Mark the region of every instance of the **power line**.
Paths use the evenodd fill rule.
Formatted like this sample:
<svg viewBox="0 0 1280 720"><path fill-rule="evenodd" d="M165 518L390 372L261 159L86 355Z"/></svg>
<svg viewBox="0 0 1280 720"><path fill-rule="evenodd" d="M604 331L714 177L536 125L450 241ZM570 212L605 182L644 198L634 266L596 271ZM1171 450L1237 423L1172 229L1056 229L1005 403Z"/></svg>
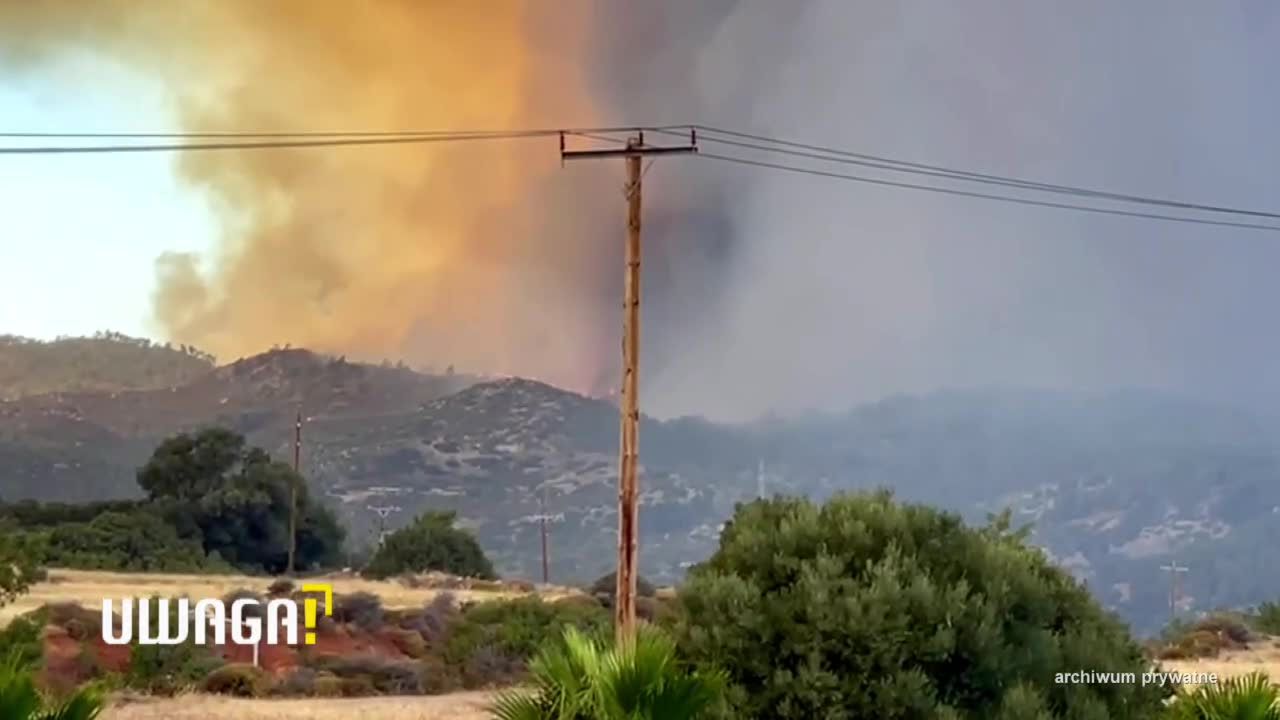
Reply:
<svg viewBox="0 0 1280 720"><path fill-rule="evenodd" d="M764 151L899 172L954 179L1087 197L1161 206L1189 210L1280 219L1279 213L1179 201L1099 190L1075 186L1034 181L1020 178L952 169L941 166L899 160L882 156L861 153L701 125L694 125L696 129L703 131L702 140L710 142ZM771 147L710 136L706 133L718 134L758 141L783 147ZM796 148L815 152L799 152L784 148ZM669 132L666 128L655 132Z"/></svg>
<svg viewBox="0 0 1280 720"><path fill-rule="evenodd" d="M0 147L0 154L75 154L228 150L245 149L300 148L405 144L483 140L519 139L551 136L561 131L520 131L507 133L436 135L421 135L382 137L335 137L304 140L268 140L248 142L222 142L167 144L60 146Z"/></svg>
<svg viewBox="0 0 1280 720"><path fill-rule="evenodd" d="M1031 190L1199 211L1280 219L1277 213L1167 200L946 168L703 125L668 125L645 128L622 126L587 128L464 131L431 130L409 131L263 132L73 133L2 132L0 137L50 138L225 139L234 141L189 143L0 147L1 155L71 154L203 151L382 145L573 136L608 142L625 142L606 134L646 130L675 136L675 130L702 131L704 141L785 155L948 179L978 182ZM860 176L711 153L701 153L704 157L734 163L885 186L1033 206L1093 213L1217 226L1276 231L1280 226L1145 212L1059 202ZM714 136L721 135L758 141L754 144Z"/></svg>
<svg viewBox="0 0 1280 720"><path fill-rule="evenodd" d="M982 193L951 188L895 181L833 172L703 152L698 152L700 157L727 162L863 183L966 197L984 199L1033 206L1072 210L1085 212L1207 225L1260 230L1280 231L1280 226L1254 223L1237 222L1142 212L1039 200L1005 195Z"/></svg>
<svg viewBox="0 0 1280 720"><path fill-rule="evenodd" d="M381 145L466 141L480 141L570 136L617 141L613 138L604 138L600 133L629 132L625 128L604 127L598 128L542 129L499 131L423 131L407 133L384 132L308 133L82 133L0 133L0 137L25 138L207 139L225 138L231 141L192 143L78 145L70 146L18 146L0 147L0 154L32 155L198 151ZM664 131L675 126L662 126L653 130ZM267 138L253 141L247 138Z"/></svg>
<svg viewBox="0 0 1280 720"><path fill-rule="evenodd" d="M135 132L54 132L0 131L0 138L29 138L74 139L80 138L151 139L251 138L336 138L455 136L504 136L516 133L538 136L548 136L560 133L583 135L587 133L631 133L649 130L653 131L690 130L690 125L663 125L650 127L640 126L619 126L485 130L443 130L439 129L391 131L229 131Z"/></svg>

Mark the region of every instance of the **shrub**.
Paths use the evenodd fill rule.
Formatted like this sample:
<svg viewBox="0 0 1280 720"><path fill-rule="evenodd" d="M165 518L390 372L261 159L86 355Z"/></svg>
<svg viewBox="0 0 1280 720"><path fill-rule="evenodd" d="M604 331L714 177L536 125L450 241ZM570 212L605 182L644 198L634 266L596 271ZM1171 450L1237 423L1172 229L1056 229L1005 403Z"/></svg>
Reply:
<svg viewBox="0 0 1280 720"><path fill-rule="evenodd" d="M373 655L362 656L327 656L317 659L314 665L316 669L344 680L367 680L370 690L366 694L373 694L379 692L384 694L411 695L422 693L421 667L415 662L389 660ZM357 686L343 685L345 694Z"/></svg>
<svg viewBox="0 0 1280 720"><path fill-rule="evenodd" d="M377 595L363 592L358 592L353 594L336 596L334 600L333 618L337 622L354 625L367 632L373 632L382 627L384 613L381 600Z"/></svg>
<svg viewBox="0 0 1280 720"><path fill-rule="evenodd" d="M101 617L101 612L92 610L73 602L50 603L44 607L47 618L47 623L64 628L72 639L82 642L93 637L100 636L102 630Z"/></svg>
<svg viewBox="0 0 1280 720"><path fill-rule="evenodd" d="M1280 602L1268 602L1263 603L1256 609L1253 619L1253 628L1258 632L1269 635L1280 635Z"/></svg>
<svg viewBox="0 0 1280 720"><path fill-rule="evenodd" d="M437 571L484 579L495 579L496 575L491 564L473 535L469 532L455 527L456 514L449 512L428 512L417 517L411 524L388 535L363 571L367 577L382 579L407 572L414 573Z"/></svg>
<svg viewBox="0 0 1280 720"><path fill-rule="evenodd" d="M480 687L509 681L521 672L522 664L547 642L560 634L567 625L591 632L606 628L610 622L607 612L599 606L592 608L543 602L538 596L481 602L466 609L458 620L450 627L443 651L445 661L455 667L461 668L465 687Z"/></svg>
<svg viewBox="0 0 1280 720"><path fill-rule="evenodd" d="M229 570L229 566L209 558L198 540L180 537L175 527L151 510L137 509L126 512L106 511L87 522L60 524L52 527L48 534L46 561L52 565L71 568L156 572L196 572Z"/></svg>
<svg viewBox="0 0 1280 720"><path fill-rule="evenodd" d="M223 660L213 654L206 648L189 642L178 645L133 645L130 649L129 665L123 681L130 688L157 695L171 695L193 688L214 670L223 665Z"/></svg>
<svg viewBox="0 0 1280 720"><path fill-rule="evenodd" d="M433 695L453 692L463 688L463 682L459 669L449 665L439 656L429 654L420 661L422 685L424 693Z"/></svg>
<svg viewBox="0 0 1280 720"><path fill-rule="evenodd" d="M322 672L316 674L314 681L314 695L317 697L341 697L343 694L343 680L339 678L331 673Z"/></svg>
<svg viewBox="0 0 1280 720"><path fill-rule="evenodd" d="M0 663L11 659L23 668L32 668L39 664L43 656L44 645L43 634L47 616L44 610L15 618L6 626L0 628Z"/></svg>
<svg viewBox="0 0 1280 720"><path fill-rule="evenodd" d="M595 596L606 596L612 599L616 592L617 575L616 570L597 579L590 587L590 593ZM636 579L636 593L638 597L653 597L656 592L655 586L639 575Z"/></svg>
<svg viewBox="0 0 1280 720"><path fill-rule="evenodd" d="M1213 633L1220 638L1224 647L1241 647L1256 639L1255 633L1250 629L1246 617L1240 613L1226 612L1216 612L1194 622L1193 627L1195 631Z"/></svg>
<svg viewBox="0 0 1280 720"><path fill-rule="evenodd" d="M838 495L821 507L805 499L775 498L738 506L710 560L693 570L679 595L679 617L673 625L682 652L704 669L724 668L734 717L778 719L823 717L1076 718L1113 717L1140 720L1159 717L1170 689L1136 684L1071 685L1054 681L1056 674L1085 668L1141 674L1149 669L1140 648L1118 621L1105 613L1083 587L1010 529L1008 512L983 529L967 527L959 516L919 505L896 503L889 492Z"/></svg>
<svg viewBox="0 0 1280 720"><path fill-rule="evenodd" d="M414 630L397 629L390 635L390 640L400 652L411 658L419 659L425 656L427 652L427 642L419 632Z"/></svg>
<svg viewBox="0 0 1280 720"><path fill-rule="evenodd" d="M438 647L443 645L449 627L461 617L455 598L451 593L445 592L435 596L420 610L407 613L400 616L397 623L401 628L418 632L429 647Z"/></svg>
<svg viewBox="0 0 1280 720"><path fill-rule="evenodd" d="M378 694L373 680L367 676L359 676L355 677L338 678L342 697L366 697Z"/></svg>
<svg viewBox="0 0 1280 720"><path fill-rule="evenodd" d="M520 657L493 645L483 645L475 648L465 659L461 671L462 686L468 689L485 689L508 686L519 680L524 672L527 658Z"/></svg>
<svg viewBox="0 0 1280 720"><path fill-rule="evenodd" d="M311 667L295 667L272 688L273 694L288 697L307 697L319 694L316 689L316 683L319 673Z"/></svg>
<svg viewBox="0 0 1280 720"><path fill-rule="evenodd" d="M270 584L267 590L267 594L273 598L286 597L292 595L295 590L295 583L288 579L281 578L274 581Z"/></svg>
<svg viewBox="0 0 1280 720"><path fill-rule="evenodd" d="M224 596L223 601L227 608L227 612L231 613L231 606L238 600L246 599L257 601L257 605L249 605L244 608L243 616L260 618L265 617L265 606L266 598L259 593L248 589L241 588L233 591Z"/></svg>
<svg viewBox="0 0 1280 720"><path fill-rule="evenodd" d="M250 664L232 663L218 668L206 675L199 688L204 692L242 697L259 697L266 694L270 684L268 677L263 670Z"/></svg>

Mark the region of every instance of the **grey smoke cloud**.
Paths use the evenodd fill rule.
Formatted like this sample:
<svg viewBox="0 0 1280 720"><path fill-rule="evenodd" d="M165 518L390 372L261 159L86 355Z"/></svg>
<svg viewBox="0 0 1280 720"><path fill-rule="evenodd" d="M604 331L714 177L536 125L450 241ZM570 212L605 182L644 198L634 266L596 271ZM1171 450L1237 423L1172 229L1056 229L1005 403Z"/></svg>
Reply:
<svg viewBox="0 0 1280 720"><path fill-rule="evenodd" d="M1280 235L1010 206L690 160L665 159L650 172L651 209L680 199L668 232L660 209L650 210L643 393L645 406L656 413L746 418L771 410L836 409L896 392L987 385L1096 389L1142 385L1266 407L1280 391L1280 345L1271 329L1280 291L1271 279L1280 259ZM1266 3L1075 2L1065 4L818 1L787 3L743 2L667 3L607 13L598 19L605 62L597 80L620 118L658 123L689 120L954 167L1150 195L1274 210L1280 105L1268 81L1280 63L1280 10Z"/></svg>

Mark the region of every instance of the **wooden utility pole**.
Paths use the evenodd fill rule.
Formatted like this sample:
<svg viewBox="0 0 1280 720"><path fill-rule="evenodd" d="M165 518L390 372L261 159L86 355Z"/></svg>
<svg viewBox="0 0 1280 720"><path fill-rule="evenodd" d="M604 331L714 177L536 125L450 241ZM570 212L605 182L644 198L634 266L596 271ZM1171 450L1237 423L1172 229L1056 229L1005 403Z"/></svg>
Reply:
<svg viewBox="0 0 1280 720"><path fill-rule="evenodd" d="M291 481L290 494L289 533L289 542L287 568L287 575L292 576L295 572L297 537L297 510L298 484L301 478L300 473L300 464L302 417L299 409L296 416L293 461L294 476Z"/></svg>
<svg viewBox="0 0 1280 720"><path fill-rule="evenodd" d="M1177 602L1180 597L1181 591L1181 574L1190 571L1186 566L1178 566L1175 560L1168 565L1161 566L1161 569L1170 573L1169 607L1170 613L1170 622L1176 619L1177 609Z"/></svg>
<svg viewBox="0 0 1280 720"><path fill-rule="evenodd" d="M628 203L628 230L625 248L623 351L623 379L621 393L619 484L619 524L615 603L615 633L618 644L629 644L634 640L636 611L635 604L638 551L638 511L637 507L638 429L640 415L638 405L638 377L639 367L641 258L642 158L652 155L696 153L696 135L691 130L689 146L653 147L645 145L642 130L621 149L569 151L565 150L565 136L561 134L561 160L625 157L627 174L625 193Z"/></svg>

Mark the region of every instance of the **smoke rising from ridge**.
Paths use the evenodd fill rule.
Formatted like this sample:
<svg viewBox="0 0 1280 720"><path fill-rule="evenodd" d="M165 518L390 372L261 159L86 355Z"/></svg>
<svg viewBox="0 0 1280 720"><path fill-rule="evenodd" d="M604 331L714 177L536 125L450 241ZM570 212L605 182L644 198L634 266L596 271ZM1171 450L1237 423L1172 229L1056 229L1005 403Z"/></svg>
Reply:
<svg viewBox="0 0 1280 720"><path fill-rule="evenodd" d="M49 1L0 5L0 55L22 66L74 46L111 54L166 82L189 129L481 128L702 122L939 164L1131 192L1272 209L1280 105L1268 90L1268 69L1280 66L1280 16L1271 5L1086 1L1049 9L993 2L681 2L523 3L371 2L339 14L336 4L238 1L147 5L105 2L83 8ZM672 158L657 161L646 176L643 407L659 414L697 413L742 419L771 409L837 408L900 391L993 384L1088 388L1141 385L1264 403L1280 395L1270 314L1280 295L1269 275L1280 255L1273 237L1256 233L1010 207L715 164L713 160ZM623 219L621 162L578 163L561 170L553 141L187 155L180 172L220 202L225 236L215 258L164 257L156 315L173 339L206 347L228 360L282 341L360 357L404 356L418 364L530 375L580 390L612 386L618 365Z"/></svg>

